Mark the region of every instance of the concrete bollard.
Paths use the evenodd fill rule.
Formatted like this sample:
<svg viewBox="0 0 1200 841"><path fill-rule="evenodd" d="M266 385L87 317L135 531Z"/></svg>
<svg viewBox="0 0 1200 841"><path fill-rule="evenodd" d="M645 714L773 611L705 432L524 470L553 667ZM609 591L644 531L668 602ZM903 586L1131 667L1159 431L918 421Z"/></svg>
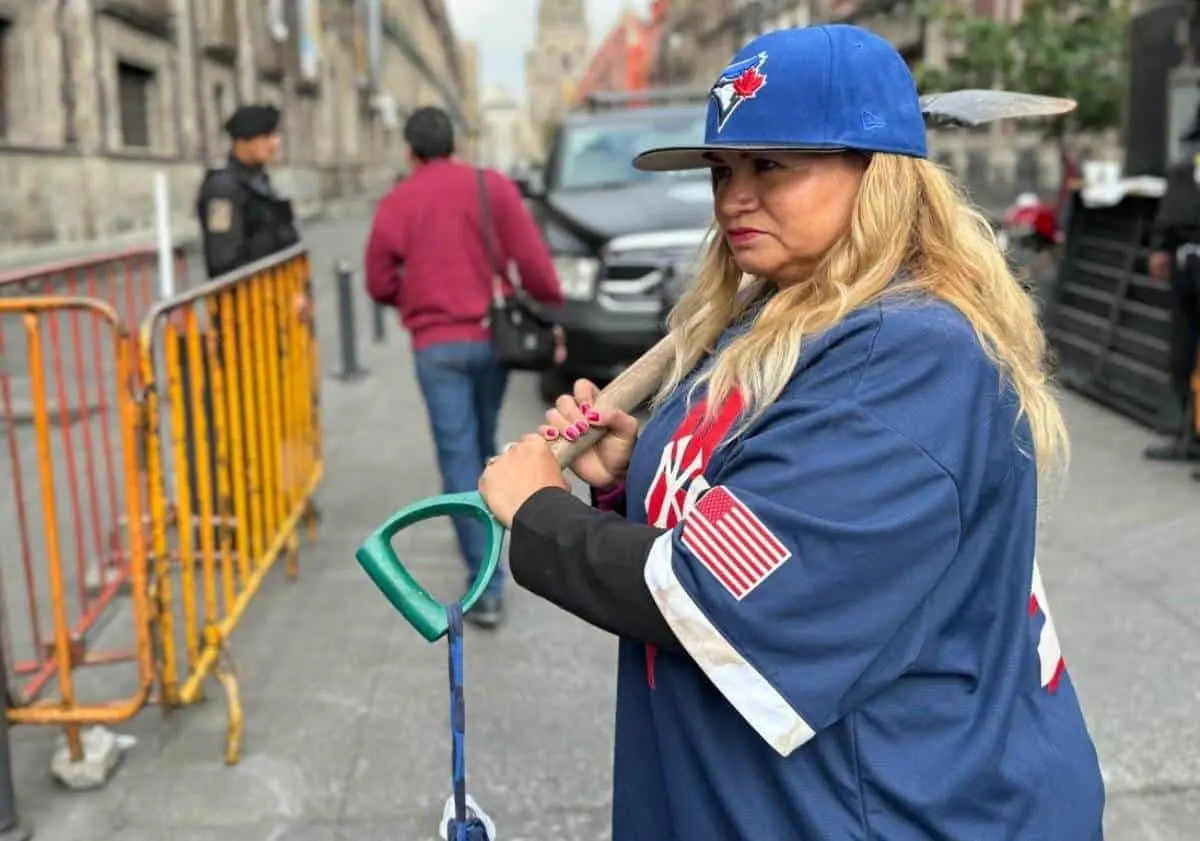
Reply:
<svg viewBox="0 0 1200 841"><path fill-rule="evenodd" d="M353 273L348 261L339 260L335 268L335 277L338 307L338 320L341 369L336 378L346 381L353 381L363 377L369 373L359 365L357 350L357 340L352 283Z"/></svg>

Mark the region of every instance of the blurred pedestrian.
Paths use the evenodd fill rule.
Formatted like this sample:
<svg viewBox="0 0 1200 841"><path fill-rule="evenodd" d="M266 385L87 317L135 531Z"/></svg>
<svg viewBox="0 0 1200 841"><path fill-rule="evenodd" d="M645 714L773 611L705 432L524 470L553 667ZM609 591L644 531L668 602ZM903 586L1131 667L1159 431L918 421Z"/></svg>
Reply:
<svg viewBox="0 0 1200 841"><path fill-rule="evenodd" d="M1061 173L1060 185L1056 202L1056 222L1055 241L1060 245L1065 244L1073 216L1076 196L1083 186L1081 170L1074 148L1070 146L1067 140L1063 138L1059 145L1059 161Z"/></svg>
<svg viewBox="0 0 1200 841"><path fill-rule="evenodd" d="M1160 418L1160 425L1171 437L1167 443L1148 447L1144 454L1148 459L1170 461L1200 461L1200 441L1197 437L1195 415L1199 411L1192 385L1200 346L1200 108L1192 124L1180 138L1180 157L1168 167L1165 192L1158 204L1147 271L1152 278L1169 283L1171 308L1169 330L1169 401ZM1191 475L1200 481L1200 468Z"/></svg>
<svg viewBox="0 0 1200 841"><path fill-rule="evenodd" d="M372 300L397 309L403 326L411 335L416 373L434 439L444 492L473 491L487 459L496 453L497 426L509 372L494 355L487 320L493 299L493 279L499 276L505 295L513 293L506 268L515 264L523 291L536 302L554 307L563 301L551 256L514 182L495 170L479 170L456 158L453 125L444 110L427 106L412 113L403 130L412 170L378 205L365 251L366 287ZM455 518L456 538L468 569L470 586L482 565L486 534L483 525L471 518ZM504 576L499 570L468 618L480 625L494 626L502 620ZM485 226L481 189L486 190L491 222ZM559 363L564 353L561 331L557 331Z"/></svg>

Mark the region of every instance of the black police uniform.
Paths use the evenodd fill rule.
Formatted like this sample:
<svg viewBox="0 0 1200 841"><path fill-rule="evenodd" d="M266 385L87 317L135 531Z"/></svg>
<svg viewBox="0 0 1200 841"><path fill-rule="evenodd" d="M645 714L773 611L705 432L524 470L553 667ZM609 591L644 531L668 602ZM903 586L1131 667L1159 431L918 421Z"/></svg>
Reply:
<svg viewBox="0 0 1200 841"><path fill-rule="evenodd" d="M294 223L293 203L276 192L264 168L246 165L231 154L225 167L206 171L196 202L196 209L203 233L205 264L210 279L219 276L296 244L300 238ZM226 130L233 139L249 139L273 133L279 124L279 111L271 106L244 106L234 113L226 123Z"/></svg>
<svg viewBox="0 0 1200 841"><path fill-rule="evenodd" d="M202 233L205 266L208 277L214 279L295 245L300 241L291 202L276 191L263 167L247 165L231 153L225 166L206 171L196 199L196 210ZM279 125L279 111L271 105L250 105L239 108L226 122L225 128L232 140L251 139L273 133ZM211 422L213 410L211 390L206 390L203 407L209 418L210 475L215 477L217 468L217 446L215 430ZM219 313L209 313L209 329L219 334L223 327L237 332L237 324L222 325ZM219 511L228 506L230 500L218 500L215 479L211 488L213 511ZM189 475L194 499L197 491L196 460L189 457ZM223 342L217 340L216 364L224 364L225 350ZM208 359L204 358L206 381L211 382ZM245 466L234 465L234 481ZM190 398L185 392L190 411Z"/></svg>
<svg viewBox="0 0 1200 841"><path fill-rule="evenodd" d="M1199 411L1191 391L1191 380L1196 367L1197 351L1200 346L1200 185L1196 184L1198 161L1188 153L1183 160L1171 165L1166 174L1166 190L1159 203L1151 243L1152 251L1164 251L1171 255L1170 287L1171 313L1169 332L1169 378L1172 401L1164 425L1176 432L1177 438L1168 444L1148 448L1145 453L1148 458L1162 460L1200 459L1200 443L1195 436L1194 415L1189 418L1189 406L1192 413ZM1180 139L1185 144L1200 145L1200 112L1192 126ZM1200 469L1192 477L1200 479Z"/></svg>

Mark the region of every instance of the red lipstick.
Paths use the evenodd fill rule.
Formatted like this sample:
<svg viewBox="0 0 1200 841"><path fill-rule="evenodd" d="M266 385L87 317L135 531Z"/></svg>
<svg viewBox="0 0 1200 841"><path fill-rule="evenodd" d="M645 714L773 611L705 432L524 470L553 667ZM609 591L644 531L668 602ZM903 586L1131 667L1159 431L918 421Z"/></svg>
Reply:
<svg viewBox="0 0 1200 841"><path fill-rule="evenodd" d="M757 238L763 235L763 231L757 229L746 227L730 228L725 234L731 246L740 246L747 245Z"/></svg>

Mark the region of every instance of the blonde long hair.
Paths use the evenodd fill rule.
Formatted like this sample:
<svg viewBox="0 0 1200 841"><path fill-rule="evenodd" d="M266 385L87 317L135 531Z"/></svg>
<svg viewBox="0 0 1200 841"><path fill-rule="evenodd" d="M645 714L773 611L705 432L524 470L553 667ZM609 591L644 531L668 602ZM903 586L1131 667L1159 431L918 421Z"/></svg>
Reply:
<svg viewBox="0 0 1200 841"><path fill-rule="evenodd" d="M955 306L972 324L984 348L1018 395L1021 414L1028 419L1039 473L1047 474L1053 466L1065 467L1070 449L1065 425L1045 372L1045 339L1036 318L1031 298L1010 271L989 225L939 167L925 160L876 153L866 168L849 231L823 259L808 282L781 289L768 302L745 333L728 344L695 385L707 383L710 410L733 390L741 390L747 409L744 423L749 423L778 397L793 374L803 340L834 326L848 314L888 294L925 293ZM661 403L714 347L722 332L741 315L765 281L751 278L749 294L739 294L743 278L723 237L714 235L703 257L697 280L672 311L667 324L677 338L673 368L655 399ZM903 281L891 283L903 270Z"/></svg>

